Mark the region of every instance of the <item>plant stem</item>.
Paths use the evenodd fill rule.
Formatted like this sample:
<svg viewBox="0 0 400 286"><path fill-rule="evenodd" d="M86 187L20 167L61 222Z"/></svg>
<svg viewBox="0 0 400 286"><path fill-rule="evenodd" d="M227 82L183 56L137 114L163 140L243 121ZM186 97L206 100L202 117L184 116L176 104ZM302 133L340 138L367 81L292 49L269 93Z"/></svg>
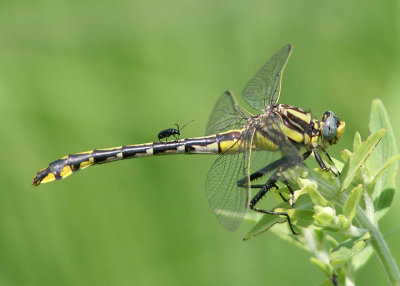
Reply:
<svg viewBox="0 0 400 286"><path fill-rule="evenodd" d="M383 269L387 279L390 285L400 286L400 272L395 260L392 255L388 246L377 224L371 222L368 218L365 212L359 207L357 211L356 219L360 223L362 227L367 228L371 236L370 243Z"/></svg>
<svg viewBox="0 0 400 286"><path fill-rule="evenodd" d="M390 250L382 234L379 229L378 225L372 222L371 221L364 210L359 206L357 210L357 213L355 218L362 228L367 229L371 236L370 243L377 257L379 262L383 269L390 286L391 285L400 286L400 272L395 260L392 255ZM336 203L343 206L347 199L347 195L343 193L336 198Z"/></svg>

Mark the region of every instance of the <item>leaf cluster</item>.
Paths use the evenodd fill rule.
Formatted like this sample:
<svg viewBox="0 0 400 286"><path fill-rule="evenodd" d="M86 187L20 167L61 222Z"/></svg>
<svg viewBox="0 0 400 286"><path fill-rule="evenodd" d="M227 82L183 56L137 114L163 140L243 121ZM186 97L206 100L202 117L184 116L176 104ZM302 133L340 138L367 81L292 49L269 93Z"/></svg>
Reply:
<svg viewBox="0 0 400 286"><path fill-rule="evenodd" d="M268 215L260 216L255 225L246 236L244 240L250 239L265 231L270 229L281 237L312 253L310 261L320 269L328 278L320 285L353 285L356 271L365 264L374 252L378 251L370 241L374 238L379 220L387 213L393 201L396 184L397 161L400 157L398 153L394 135L386 110L380 100L374 100L372 106L369 125L371 135L363 142L358 132L354 135L353 146L353 151L343 150L341 156L345 163L334 160L342 175L336 176L331 172L324 172L319 169L310 170L307 176L297 178L294 183L297 188L292 199L296 202L293 209L285 201L275 206L274 211L288 213L299 235L293 235L284 224L287 220L283 217ZM280 189L283 193L288 190Z"/></svg>

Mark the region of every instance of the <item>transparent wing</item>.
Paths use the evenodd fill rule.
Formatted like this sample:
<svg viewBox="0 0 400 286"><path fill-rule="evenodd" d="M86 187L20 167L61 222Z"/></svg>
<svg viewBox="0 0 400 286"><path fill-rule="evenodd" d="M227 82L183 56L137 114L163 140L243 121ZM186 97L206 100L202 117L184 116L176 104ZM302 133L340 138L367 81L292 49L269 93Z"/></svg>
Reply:
<svg viewBox="0 0 400 286"><path fill-rule="evenodd" d="M302 164L302 156L297 148L289 141L282 128L282 122L280 116L270 111L261 121L255 121L254 124L247 126L247 130L237 143L241 146L231 146L232 151L240 148L241 152L235 153L229 153L229 151L219 157L212 166L208 174L206 184L206 193L212 210L216 215L221 224L229 230L233 231L238 228L247 210L251 194L250 185L251 187L250 176L252 172L259 171L267 176L276 170L281 167L285 169ZM275 152L271 151L269 147L271 143L279 147ZM241 184L248 187L238 187L238 181L240 180Z"/></svg>
<svg viewBox="0 0 400 286"><path fill-rule="evenodd" d="M248 137L252 137L254 132L249 130L236 144L240 144L242 152L232 153L227 152L219 157L214 163L208 173L206 183L206 193L211 209L216 215L220 223L227 229L231 231L235 231L239 227L246 212L250 196L249 171L250 141ZM238 187L237 180L247 178L247 188ZM231 149L236 148L234 145Z"/></svg>
<svg viewBox="0 0 400 286"><path fill-rule="evenodd" d="M292 45L287 45L275 54L272 58L267 61L250 81L246 85L242 92L242 96L254 109L261 110L269 104L273 104L278 101L280 94L282 74L289 57L292 51Z"/></svg>
<svg viewBox="0 0 400 286"><path fill-rule="evenodd" d="M248 117L253 115L247 111L243 108L239 106L232 92L230 91L226 91L221 95L216 104L213 110L206 128L206 135L213 134L233 129L239 129L243 127Z"/></svg>

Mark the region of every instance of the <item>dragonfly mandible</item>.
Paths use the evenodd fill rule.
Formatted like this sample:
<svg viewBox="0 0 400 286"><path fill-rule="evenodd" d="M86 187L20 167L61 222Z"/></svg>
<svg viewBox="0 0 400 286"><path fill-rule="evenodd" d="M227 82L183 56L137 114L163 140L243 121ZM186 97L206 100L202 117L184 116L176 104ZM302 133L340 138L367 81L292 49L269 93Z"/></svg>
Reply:
<svg viewBox="0 0 400 286"><path fill-rule="evenodd" d="M286 216L291 232L295 234L289 215L284 212L278 212L260 209L256 205L264 195L280 181L287 182L281 175L282 171L298 166L313 153L316 160L322 170L329 171L321 157L319 151L322 151L330 158L326 150L329 146L338 142L345 129L345 122L341 120L331 111L325 112L321 120L313 119L310 113L299 108L284 104L278 104L281 88L282 74L292 51L292 45L287 45L280 50L267 61L247 84L240 95L252 107L261 113L254 115L239 105L232 92L228 91L222 94L216 104L208 122L205 136L165 142L155 142L92 150L80 153L68 155L51 163L45 168L38 172L33 181L33 186L64 178L79 170L94 165L122 159L171 154L220 154L219 158L215 161L208 173L206 181L206 194L211 208L222 225L232 232L238 228L249 208L262 213ZM269 176L265 184L255 184L255 180ZM258 189L257 194L252 198L250 189Z"/></svg>

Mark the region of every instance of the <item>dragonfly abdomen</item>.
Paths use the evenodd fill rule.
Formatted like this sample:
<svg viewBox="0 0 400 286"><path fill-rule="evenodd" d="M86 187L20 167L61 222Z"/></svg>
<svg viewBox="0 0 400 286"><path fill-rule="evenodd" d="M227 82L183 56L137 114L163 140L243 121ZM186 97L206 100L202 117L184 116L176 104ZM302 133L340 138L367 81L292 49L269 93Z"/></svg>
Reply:
<svg viewBox="0 0 400 286"><path fill-rule="evenodd" d="M126 158L130 158L130 156L134 156L131 152L127 152L126 147L130 146L122 146L119 147L104 149L93 150L85 152L75 154L71 154L64 157L49 164L49 166L45 168L38 172L33 181L32 185L38 185L41 183L45 183L65 178L77 171L83 169L92 165L114 161ZM139 148L134 152L137 154L142 154L144 148Z"/></svg>
<svg viewBox="0 0 400 286"><path fill-rule="evenodd" d="M224 153L230 146L234 145L236 139L240 134L240 130L237 130L203 137L183 139L178 141L156 142L142 144L121 146L112 148L100 149L93 150L75 154L71 154L53 162L47 167L38 172L33 181L33 185L37 185L65 178L77 171L96 164L100 164L125 159L157 155L180 154L213 154Z"/></svg>

